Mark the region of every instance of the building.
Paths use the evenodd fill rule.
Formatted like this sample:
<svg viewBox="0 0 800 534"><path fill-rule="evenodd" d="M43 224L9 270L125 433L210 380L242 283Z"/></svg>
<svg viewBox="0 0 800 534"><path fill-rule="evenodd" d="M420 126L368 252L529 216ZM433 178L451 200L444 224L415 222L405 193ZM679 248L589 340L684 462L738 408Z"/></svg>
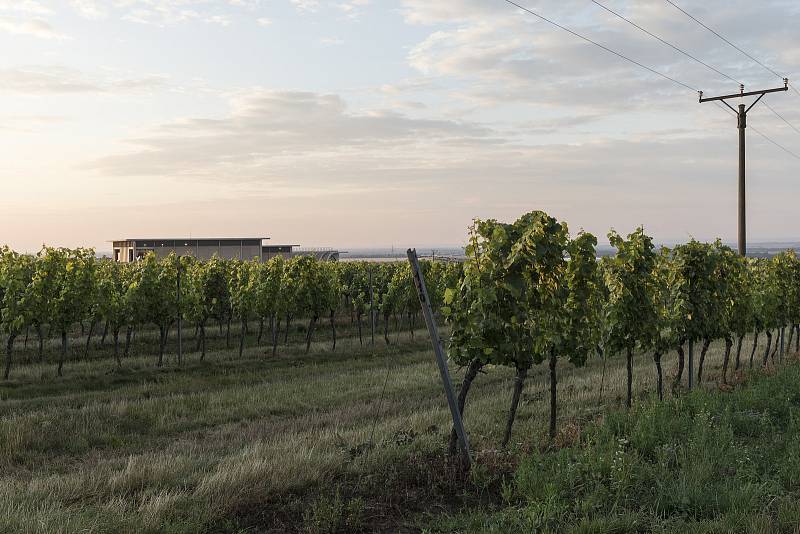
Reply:
<svg viewBox="0 0 800 534"><path fill-rule="evenodd" d="M275 245L263 243L270 238L258 237L252 238L207 238L129 239L113 241L113 257L115 261L125 263L137 261L152 252L159 258L165 257L172 253L183 256L192 256L201 260L208 260L215 256L225 259L240 259L249 260L257 258L262 262L276 256L288 257L309 255L325 261L339 261L339 252L332 249L299 249L297 245Z"/></svg>

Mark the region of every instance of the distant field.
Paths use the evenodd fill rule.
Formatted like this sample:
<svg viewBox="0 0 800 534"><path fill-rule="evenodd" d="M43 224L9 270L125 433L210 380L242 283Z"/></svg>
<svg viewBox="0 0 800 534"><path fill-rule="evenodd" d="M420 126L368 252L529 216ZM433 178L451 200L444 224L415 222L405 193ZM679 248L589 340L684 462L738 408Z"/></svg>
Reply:
<svg viewBox="0 0 800 534"><path fill-rule="evenodd" d="M250 338L242 359L218 337L203 363L190 353L180 368L171 356L163 369L154 368L155 357L139 344L118 370L114 361L94 348L88 358L68 362L63 379L56 378L53 362L36 363L29 348L10 380L0 388L0 532L193 532L288 531L321 532L370 530L417 531L465 508L491 510L501 507L502 480L508 480L517 462L517 452L535 450L546 443L548 385L543 365L530 372L508 454L498 452L513 378L508 369L493 368L476 379L467 407L466 423L478 459L475 472L483 477L465 479L443 459L450 419L426 333L393 335L393 344L387 348L380 338L374 349L360 344L352 328L345 326L335 354L321 330L309 356L301 350L302 326L293 329L291 345L272 358ZM603 367L598 360L581 369L560 367L558 442L570 443L585 425L624 403L624 357L608 361L603 399L597 395ZM656 375L650 357L636 357L635 380L638 402L652 394ZM721 342L709 350L704 387L714 390L721 366ZM674 353L665 357L665 375L671 379L675 362ZM186 330L186 347L192 347L191 330ZM460 382L462 372L453 368L454 381ZM742 357L749 356L749 341Z"/></svg>

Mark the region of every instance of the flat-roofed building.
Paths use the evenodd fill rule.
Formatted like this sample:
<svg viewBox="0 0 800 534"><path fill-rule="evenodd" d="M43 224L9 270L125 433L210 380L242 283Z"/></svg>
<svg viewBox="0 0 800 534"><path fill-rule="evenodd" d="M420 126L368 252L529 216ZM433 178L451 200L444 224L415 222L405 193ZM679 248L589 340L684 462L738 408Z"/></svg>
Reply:
<svg viewBox="0 0 800 534"><path fill-rule="evenodd" d="M207 238L129 239L113 241L113 257L115 261L125 263L137 261L152 252L160 259L172 253L183 256L192 256L201 260L207 260L216 256L223 259L237 259L250 260L255 258L264 261L279 255L287 258L299 255L312 255L322 260L335 261L339 260L339 252L331 249L296 250L297 245L283 245L263 244L270 238L258 237L247 238Z"/></svg>

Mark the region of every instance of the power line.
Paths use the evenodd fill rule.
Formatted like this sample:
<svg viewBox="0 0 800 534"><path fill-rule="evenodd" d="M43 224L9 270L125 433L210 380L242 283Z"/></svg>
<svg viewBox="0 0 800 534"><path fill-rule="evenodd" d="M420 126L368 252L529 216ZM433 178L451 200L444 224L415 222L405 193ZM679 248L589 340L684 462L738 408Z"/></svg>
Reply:
<svg viewBox="0 0 800 534"><path fill-rule="evenodd" d="M796 132L800 135L800 130L775 110L765 101L762 103L775 115L794 130Z"/></svg>
<svg viewBox="0 0 800 534"><path fill-rule="evenodd" d="M692 91L699 92L699 90L689 85L635 60L619 52L599 43L532 10L523 6L512 0L503 0L507 3L529 14L591 44L600 48L620 58L644 69L665 79ZM684 11L670 0L665 0L707 29L725 41L729 44L749 57L777 76L783 79L783 77L731 43L685 11ZM765 139L788 154L800 160L800 156L775 141L768 136L757 129L751 126L752 130ZM728 110L717 102L713 102L723 109ZM642 28L637 25L643 31L647 31ZM726 75L722 74L727 78L731 78ZM657 39L662 40L654 35ZM712 70L716 70L709 66Z"/></svg>
<svg viewBox="0 0 800 534"><path fill-rule="evenodd" d="M752 125L749 125L748 128L752 130L763 138L788 154L800 160L800 155L797 154L775 141L770 137L765 134ZM721 109L725 111L735 117L737 117L737 113L731 110L727 107L715 101L714 103Z"/></svg>
<svg viewBox="0 0 800 534"><path fill-rule="evenodd" d="M769 72L778 77L786 81L785 77L777 72L742 49L725 37L676 4L671 0L664 0L668 3L698 24L738 51ZM800 160L800 158L797 154L775 141L771 138L754 127L750 128L766 140L790 155ZM796 127L764 101L764 105L775 115L798 133L800 133L800 130ZM786 84L800 97L800 91L793 85Z"/></svg>
<svg viewBox="0 0 800 534"><path fill-rule="evenodd" d="M592 0L593 3L643 32L650 36L703 66L728 79L740 85L742 85L740 81L719 70L711 65L701 60L673 44L658 36L617 12L602 4L596 0Z"/></svg>
<svg viewBox="0 0 800 534"><path fill-rule="evenodd" d="M667 2L697 23L698 24L712 33L732 47L746 56L769 72L778 77L783 79L786 76L781 75L771 68L755 58L746 52L726 38L677 5L672 0L664 0ZM800 97L800 91L793 84L789 84L789 87Z"/></svg>
<svg viewBox="0 0 800 534"><path fill-rule="evenodd" d="M740 52L765 69L776 76L782 79L785 77L749 54L713 29L708 26L698 19L677 5L671 0L664 0L668 3L696 22L698 24L715 35L726 43Z"/></svg>
<svg viewBox="0 0 800 534"><path fill-rule="evenodd" d="M782 145L775 141L771 138L754 127L750 126L751 129L766 140L785 152L790 155L799 160L800 160L800 156Z"/></svg>
<svg viewBox="0 0 800 534"><path fill-rule="evenodd" d="M663 78L692 91L696 92L699 90L691 86L665 74L639 62L625 55L595 41L576 32L523 6L511 0L503 0L506 2L550 24L606 51Z"/></svg>

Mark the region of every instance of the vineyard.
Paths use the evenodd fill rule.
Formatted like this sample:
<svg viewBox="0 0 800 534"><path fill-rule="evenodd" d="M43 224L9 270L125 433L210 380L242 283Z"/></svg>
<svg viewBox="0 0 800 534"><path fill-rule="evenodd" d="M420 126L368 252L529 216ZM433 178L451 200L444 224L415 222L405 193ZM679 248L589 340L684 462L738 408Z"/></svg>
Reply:
<svg viewBox="0 0 800 534"><path fill-rule="evenodd" d="M475 219L461 263L421 261L422 270L453 372L459 376L458 403L477 456L471 475L453 457L458 449L419 314L420 306L408 263L321 262L309 257L247 261L150 256L130 265L96 258L93 250L45 248L35 256L2 249L0 260L0 323L7 349L0 398L4 476L0 480L7 530L19 530L16 514L35 516L45 531L59 532L61 522L87 531L124 531L144 523L153 532L168 524L178 531L270 530L349 531L396 524L403 506L423 515L460 495L464 506L542 505L554 498L535 483L560 469L553 457L525 460L532 450L556 450L575 444L577 429L620 410L619 430L651 424L674 406L702 412L697 395L713 388L732 392L751 375L795 373L787 364L800 346L800 260L791 251L766 259L742 258L720 242L696 242L659 249L641 227L628 234L608 233L616 255L597 259L597 237L583 231L571 235L566 224L542 212L530 212L511 224ZM476 518L455 516L454 523L418 516L413 520L445 531L466 528ZM598 493L614 490L614 472L589 478ZM574 465L594 460L572 449ZM538 510L550 521L568 512ZM506 493L513 480L515 498Z"/></svg>
<svg viewBox="0 0 800 534"><path fill-rule="evenodd" d="M657 249L641 227L625 238L612 230L608 237L617 254L596 261L596 237L583 231L571 238L566 225L542 212L531 212L510 225L491 220L477 222L471 227L464 271L458 287L446 289L444 313L452 325L451 356L455 362L468 368L459 397L462 413L471 383L485 365L509 366L517 373L502 446L508 444L526 374L533 365L548 362L551 388L549 433L555 437L557 412L557 360L562 359L579 368L590 358L627 358L627 408L632 406L633 358L635 353L651 353L657 378L657 395L664 398L662 357L673 350L678 356L678 371L672 387L678 387L686 373L689 387L703 379L705 358L711 343L720 340L725 342L724 362L720 382L726 385L732 355L733 369L765 367L784 355L788 328L788 344L800 342L800 335L794 336L800 321L800 261L791 250L768 260L742 258L719 241L710 244L694 241L668 249ZM766 334L766 348L756 361L756 350L760 334ZM752 348L742 361L746 334L754 333ZM694 344L701 344L695 375ZM685 373L685 345L689 344L689 370Z"/></svg>
<svg viewBox="0 0 800 534"><path fill-rule="evenodd" d="M285 260L278 256L266 262L212 259L204 262L172 255L160 261L152 254L137 263L128 264L96 259L92 249L72 250L46 247L36 256L19 254L7 248L0 250L0 324L6 336L5 380L11 376L15 343L36 337L38 362L43 362L45 343L55 336L61 343L56 365L58 377L63 375L65 361L69 359L71 332L79 326L81 345L71 352L76 358L88 352L93 343L108 347L107 352L120 366L138 332L157 330L155 365L162 367L169 335L177 336L187 323L192 326L191 348L202 361L206 353L207 329L216 324L225 334L226 348L230 348L232 335L237 338L240 357L251 328L257 328L257 344L269 346L274 357L282 340L286 345L293 322L306 321L305 347L307 353L323 319L329 327L331 350L336 350L338 320L344 319L357 326L359 342L363 346L369 325L370 343L374 344L376 327L385 344L390 344L390 329L408 328L412 333L419 311L408 265L398 263L326 262L305 256ZM446 286L458 283L460 265L425 261L423 266L431 288L432 304L439 310ZM182 349L176 363L181 364Z"/></svg>

